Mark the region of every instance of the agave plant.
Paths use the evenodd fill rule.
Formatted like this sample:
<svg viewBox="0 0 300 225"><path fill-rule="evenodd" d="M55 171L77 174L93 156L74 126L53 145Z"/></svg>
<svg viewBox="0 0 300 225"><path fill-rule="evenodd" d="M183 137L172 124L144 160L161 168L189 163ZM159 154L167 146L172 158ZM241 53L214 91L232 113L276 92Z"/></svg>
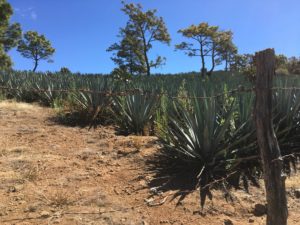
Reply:
<svg viewBox="0 0 300 225"><path fill-rule="evenodd" d="M24 99L25 93L24 87L25 85L21 79L16 79L16 77L12 77L14 78L9 79L6 84L6 87L8 87L7 94L9 98L14 98L18 100L20 100Z"/></svg>
<svg viewBox="0 0 300 225"><path fill-rule="evenodd" d="M274 93L273 100L274 107L273 112L273 120L275 132L280 146L281 152L284 158L285 165L285 169L288 174L291 172L291 165L296 171L297 155L292 155L300 153L300 106L300 92L291 89L289 90L278 90Z"/></svg>
<svg viewBox="0 0 300 225"><path fill-rule="evenodd" d="M227 139L231 140L229 145L230 151L233 155L235 163L235 169L236 173L231 177L229 179L229 183L238 189L242 180L243 188L248 192L249 179L254 186L259 186L258 179L261 176L262 172L261 164L259 158L258 144L257 144L255 123L254 122L252 114L254 102L255 95L252 93L238 93L235 98L235 112L234 116L233 125Z"/></svg>
<svg viewBox="0 0 300 225"><path fill-rule="evenodd" d="M35 85L37 93L38 96L39 94L40 100L44 105L50 106L54 106L54 103L56 99L62 98L62 92L60 92L56 91L56 89L55 85L51 82L44 81L43 83L36 83ZM60 90L62 88L57 88L57 90Z"/></svg>
<svg viewBox="0 0 300 225"><path fill-rule="evenodd" d="M196 99L196 98L191 101L192 110L188 110L183 107L178 102L174 102L173 106L169 111L168 119L169 117L168 125L165 129L165 133L163 141L164 148L168 149L167 154L170 154L169 158L180 158L186 166L195 167L192 170L185 168L189 171L197 171L197 173L187 175L192 176L197 180L197 184L200 188L201 205L203 208L207 196L211 198L210 184L215 182L217 180L223 180L232 172L231 168L234 163L232 159L232 153L230 152L229 143L225 138L226 134L230 128L231 123L233 116L233 104L226 109L221 105L217 103L216 99Z"/></svg>
<svg viewBox="0 0 300 225"><path fill-rule="evenodd" d="M105 114L110 107L112 100L110 95L107 95L112 92L113 86L112 81L108 79L104 78L102 79L95 79L92 81L87 80L82 82L81 87L84 87L85 90L80 90L74 93L73 97L76 103L79 107L81 112L84 112L93 124L97 118L104 119Z"/></svg>
<svg viewBox="0 0 300 225"><path fill-rule="evenodd" d="M159 101L159 97L151 94L144 94L140 93L140 94L129 95L125 97L119 97L115 98L113 108L115 115L116 120L118 123L122 131L128 133L132 133L140 135L149 135L151 127L154 120L155 111Z"/></svg>

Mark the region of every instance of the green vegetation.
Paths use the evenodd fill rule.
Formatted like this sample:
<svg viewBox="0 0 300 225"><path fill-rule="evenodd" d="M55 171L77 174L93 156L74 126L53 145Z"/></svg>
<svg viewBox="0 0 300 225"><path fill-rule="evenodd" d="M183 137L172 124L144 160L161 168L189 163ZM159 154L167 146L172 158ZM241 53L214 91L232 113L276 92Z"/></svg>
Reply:
<svg viewBox="0 0 300 225"><path fill-rule="evenodd" d="M159 96L154 96L150 94L144 94L140 93L142 94L137 94L131 95L124 97L118 97L115 99L113 108L116 116L115 119L119 125L121 129L125 133L129 131L138 135L148 135L151 131L151 125L153 124L155 111L158 105L159 101Z"/></svg>
<svg viewBox="0 0 300 225"><path fill-rule="evenodd" d="M188 74L173 76L169 75L143 76L135 76L127 82L116 80L111 76L107 76L64 74L45 74L22 72L3 72L0 76L0 85L12 88L2 93L8 98L14 98L21 101L38 101L43 104L55 107L59 105L84 116L91 122L108 120L118 126L123 132L144 135L152 133L159 137L163 146L162 155L170 161L176 163L170 173L178 174L178 170L182 176L187 176L194 180L191 184L196 185L192 188L200 187L201 205L203 206L207 196L211 198L211 188L220 187L229 195L229 188L243 186L247 191L250 184L257 185L262 172L258 154L258 149L252 115L254 96L252 92L242 91L252 87L252 83L239 73L221 72L212 74L209 79L203 79L199 76ZM297 162L297 155L290 154L300 154L300 90L287 90L281 89L287 87L300 86L300 80L298 76L281 76L277 75L274 84L280 89L274 91L274 119L275 129L284 158L285 166L285 172L289 174ZM212 98L209 97L223 92L227 94ZM227 92L234 89L238 89L236 93ZM163 163L158 169L168 165L168 163ZM56 90L73 90L68 92Z"/></svg>
<svg viewBox="0 0 300 225"><path fill-rule="evenodd" d="M8 24L13 8L4 0L0 0L0 86L5 87L0 90L0 98L13 98L19 101L36 102L59 109L61 116L76 115L78 120L83 121L88 125L112 123L117 126L126 134L147 135L151 134L158 136L163 147L154 170L161 177L182 177L190 179L184 191L199 188L202 208L207 197L212 198L211 189L217 187L225 191L227 198L232 187L238 188L242 186L248 191L249 183L258 186L257 180L262 176L262 168L260 160L252 111L254 103L253 84L255 80L255 71L253 55L249 54L240 55L233 41L233 32L220 30L218 26L212 26L204 22L178 31L190 41L177 44L175 49L185 51L188 56L201 58L201 72L175 75L151 75L151 68L156 68L164 64L166 58L159 56L152 61L148 56L155 42L170 44L171 39L163 18L156 16L156 10L148 10L144 12L141 5L123 3L123 12L129 17L125 27L120 29L119 35L120 41L110 46L107 51L113 52L112 59L117 66L110 75L72 74L70 70L64 67L57 73L35 73L40 60L49 60L55 51L45 36L29 30L20 41L21 29L19 24ZM292 74L300 74L300 59L293 57L289 58L279 54L276 59L277 75L274 82L276 87L273 97L273 115L275 130L282 152L286 173L290 174L299 159L300 149L300 89L286 89L286 87L300 87L300 77ZM21 55L34 61L33 72L20 72L8 70L12 63L6 52L16 46ZM224 64L224 71L214 72L216 66ZM165 189L169 181L161 183L160 188ZM207 64L211 64L211 69L207 69Z"/></svg>
<svg viewBox="0 0 300 225"><path fill-rule="evenodd" d="M8 51L14 47L16 47L21 36L21 29L20 24L16 23L10 24L9 21L13 13L13 10L9 3L8 4L6 0L0 0L0 70L9 69L11 68L12 64L12 62L10 58L7 54Z"/></svg>
<svg viewBox="0 0 300 225"><path fill-rule="evenodd" d="M230 31L220 31L218 26L211 26L207 23L202 23L196 26L192 25L186 29L182 29L177 32L181 33L185 37L190 39L197 43L196 44L192 43L183 42L180 44L176 45L176 49L183 50L185 51L187 55L191 57L196 56L200 56L202 64L201 71L202 76L211 75L215 68L215 66L219 64L223 61L225 61L225 70L228 71L228 64L233 60L233 56L237 53L237 49L232 41L233 37L233 33ZM206 57L210 57L212 66L207 74L206 61Z"/></svg>
<svg viewBox="0 0 300 225"><path fill-rule="evenodd" d="M166 26L162 18L156 16L156 10L149 10L144 13L141 4L126 4L123 2L124 7L122 10L129 18L125 28L120 28L119 36L121 39L120 43L116 43L109 47L107 51L111 51L116 52L112 58L113 61L122 69L131 75L144 74L150 76L151 72L151 68L156 68L164 64L165 58L158 56L154 61L149 59L149 51L153 46L153 42L159 42L169 44L171 39Z"/></svg>
<svg viewBox="0 0 300 225"><path fill-rule="evenodd" d="M67 67L63 67L60 69L60 73L63 74L71 74L72 73Z"/></svg>
<svg viewBox="0 0 300 225"><path fill-rule="evenodd" d="M24 34L24 38L20 42L17 49L21 54L22 56L26 58L33 59L34 61L34 65L33 72L35 72L37 68L38 64L40 60L48 60L48 62L51 62L50 57L54 54L55 50L51 45L50 41L46 39L45 35L40 35L36 32L32 31L29 31Z"/></svg>

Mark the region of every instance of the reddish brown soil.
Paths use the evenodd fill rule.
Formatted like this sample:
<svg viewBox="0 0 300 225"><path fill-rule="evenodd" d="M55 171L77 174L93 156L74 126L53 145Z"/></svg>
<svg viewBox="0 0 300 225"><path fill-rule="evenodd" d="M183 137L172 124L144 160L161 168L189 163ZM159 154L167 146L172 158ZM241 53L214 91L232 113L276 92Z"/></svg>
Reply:
<svg viewBox="0 0 300 225"><path fill-rule="evenodd" d="M165 193L150 198L150 192L147 184L153 177L145 172L145 161L160 149L154 137L117 136L112 127L102 127L92 130L64 126L53 122L50 118L55 116L55 112L51 109L32 105L8 102L1 102L0 108L0 224L6 225L17 224L79 224L90 225L94 224L125 225L167 224L186 225L192 224L215 225L222 225L228 219L235 225L256 224L265 224L265 217L255 217L252 212L255 203L264 203L263 189L253 189L249 195L241 191L234 192L235 202L226 202L220 192L215 192L213 202L208 201L203 212L199 214L199 197L197 192L190 195L180 205L176 206L177 201L170 201L172 192ZM289 195L289 225L300 225L300 199L295 198L292 189L300 188L299 176L295 176L287 181ZM149 206L147 202L153 203L166 200L161 206Z"/></svg>

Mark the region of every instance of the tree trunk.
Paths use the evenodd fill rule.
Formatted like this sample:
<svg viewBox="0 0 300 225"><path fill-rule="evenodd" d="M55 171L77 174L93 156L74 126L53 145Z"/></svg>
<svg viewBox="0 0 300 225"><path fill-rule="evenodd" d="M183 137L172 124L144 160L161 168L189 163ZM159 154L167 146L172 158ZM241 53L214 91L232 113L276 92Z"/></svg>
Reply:
<svg viewBox="0 0 300 225"><path fill-rule="evenodd" d="M200 71L200 72L203 78L204 76L205 78L206 72L205 63L205 59L203 49L202 39L201 37L200 44L200 52L202 67Z"/></svg>
<svg viewBox="0 0 300 225"><path fill-rule="evenodd" d="M228 69L228 56L226 54L225 65L225 70L227 73Z"/></svg>
<svg viewBox="0 0 300 225"><path fill-rule="evenodd" d="M202 76L205 77L205 76L207 72L205 66L205 60L203 55L201 55L202 66L200 71Z"/></svg>
<svg viewBox="0 0 300 225"><path fill-rule="evenodd" d="M255 116L257 133L257 139L263 164L267 204L267 225L286 225L287 221L288 213L285 186L285 177L283 174L283 161L281 157L281 153L273 127L272 116L272 82L275 71L275 53L273 49L268 49L264 51L256 53L255 60L257 71L255 112Z"/></svg>
<svg viewBox="0 0 300 225"><path fill-rule="evenodd" d="M33 72L35 72L37 68L38 64L38 60L35 59L35 64L33 70Z"/></svg>
<svg viewBox="0 0 300 225"><path fill-rule="evenodd" d="M148 57L147 54L147 48L145 38L143 38L144 40L144 45L145 43L144 50L144 56L146 64L146 68L147 70L146 73L147 71L147 76L150 76L151 75L151 71L149 70L151 70Z"/></svg>
<svg viewBox="0 0 300 225"><path fill-rule="evenodd" d="M141 30L144 48L143 49L144 58L146 63L146 67L147 71L145 72L147 72L147 76L150 76L151 72L150 69L151 71L151 69L147 53L147 44L145 36L145 34L142 28L140 28Z"/></svg>
<svg viewBox="0 0 300 225"><path fill-rule="evenodd" d="M151 70L148 58L147 53L145 50L144 55L145 59L147 68L147 76L150 76L151 75L151 71L149 70Z"/></svg>
<svg viewBox="0 0 300 225"><path fill-rule="evenodd" d="M213 46L212 49L212 53L211 57L212 61L212 65L211 69L208 74L210 76L214 70L215 66L215 46Z"/></svg>

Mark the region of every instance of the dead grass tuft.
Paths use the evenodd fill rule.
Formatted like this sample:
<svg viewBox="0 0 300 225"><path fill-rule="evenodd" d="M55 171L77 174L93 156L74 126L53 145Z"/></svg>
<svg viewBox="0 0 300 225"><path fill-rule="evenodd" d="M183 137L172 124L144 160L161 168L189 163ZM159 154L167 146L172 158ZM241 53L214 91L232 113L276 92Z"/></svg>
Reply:
<svg viewBox="0 0 300 225"><path fill-rule="evenodd" d="M49 205L59 208L60 208L73 204L74 201L71 200L71 197L69 192L62 190L57 190L59 191L55 191L49 195L46 199Z"/></svg>
<svg viewBox="0 0 300 225"><path fill-rule="evenodd" d="M30 167L24 170L21 175L22 175L22 179L23 179L30 182L34 182L38 179L39 175L39 170L37 166L30 166Z"/></svg>
<svg viewBox="0 0 300 225"><path fill-rule="evenodd" d="M286 179L286 188L297 189L299 189L300 187L300 180L298 175L294 175Z"/></svg>
<svg viewBox="0 0 300 225"><path fill-rule="evenodd" d="M142 139L140 137L136 136L135 136L133 137L132 138L132 142L134 147L138 150L140 150L142 147L144 143Z"/></svg>
<svg viewBox="0 0 300 225"><path fill-rule="evenodd" d="M0 102L0 108L3 108L11 110L37 110L35 109L39 108L39 106L31 104L26 103L22 103L11 100L7 100Z"/></svg>

